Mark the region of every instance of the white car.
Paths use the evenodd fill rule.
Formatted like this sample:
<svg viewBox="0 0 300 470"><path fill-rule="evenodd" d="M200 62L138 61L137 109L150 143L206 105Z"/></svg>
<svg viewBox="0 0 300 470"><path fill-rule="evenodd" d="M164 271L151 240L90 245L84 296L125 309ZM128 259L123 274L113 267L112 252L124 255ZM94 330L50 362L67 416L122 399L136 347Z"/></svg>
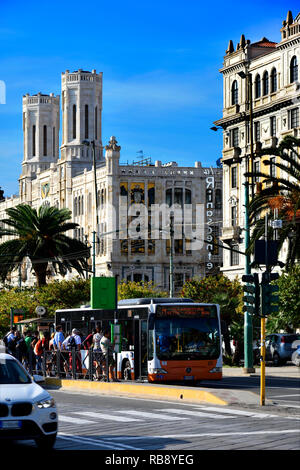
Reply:
<svg viewBox="0 0 300 470"><path fill-rule="evenodd" d="M57 411L55 403L49 393L36 383L44 380L41 376L35 376L31 377L17 359L10 355L5 353L0 353L0 439L7 438L13 440L35 440L38 447L48 449L52 448L56 439L58 423Z"/></svg>

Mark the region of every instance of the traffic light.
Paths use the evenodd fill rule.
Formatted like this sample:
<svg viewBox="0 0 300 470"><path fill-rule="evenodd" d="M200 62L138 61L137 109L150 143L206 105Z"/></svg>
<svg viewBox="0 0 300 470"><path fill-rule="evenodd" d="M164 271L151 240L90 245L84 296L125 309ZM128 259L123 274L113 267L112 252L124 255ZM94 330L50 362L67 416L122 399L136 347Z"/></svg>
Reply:
<svg viewBox="0 0 300 470"><path fill-rule="evenodd" d="M258 274L254 273L253 275L242 275L242 282L248 283L242 287L246 294L243 298L243 301L250 305L243 306L243 311L253 314L259 315L260 303L260 290Z"/></svg>
<svg viewBox="0 0 300 470"><path fill-rule="evenodd" d="M270 284L273 280L277 280L280 275L277 273L269 273L265 272L262 276L262 282L261 286L262 294L262 311L261 309L262 316L266 316L279 311L279 307L278 305L279 299L278 294L276 294L279 290L279 286L275 284L274 285Z"/></svg>

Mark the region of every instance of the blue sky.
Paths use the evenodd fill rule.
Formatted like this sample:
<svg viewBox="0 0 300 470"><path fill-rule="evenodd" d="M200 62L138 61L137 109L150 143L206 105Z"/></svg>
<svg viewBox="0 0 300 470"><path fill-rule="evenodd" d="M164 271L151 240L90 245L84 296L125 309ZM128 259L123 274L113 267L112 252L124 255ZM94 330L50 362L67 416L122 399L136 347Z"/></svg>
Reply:
<svg viewBox="0 0 300 470"><path fill-rule="evenodd" d="M130 162L136 159L140 149L153 160L176 161L181 165L193 166L195 161L201 161L204 166L213 165L221 155L222 145L221 134L211 131L212 122L222 116L222 77L219 72L229 40L237 44L242 33L253 42L265 36L274 41L280 41L280 29L289 9L296 15L299 11L299 4L295 1L270 0L245 2L217 0L203 4L200 0L164 0L140 1L134 0L105 2L101 0L77 1L0 0L0 80L6 83L6 104L0 104L0 185L7 196L18 192L18 183L23 155L22 114L22 96L39 92L61 94L61 71L81 69L103 71L103 103L102 128L103 146L107 143L111 135L115 135L121 147L121 162Z"/></svg>

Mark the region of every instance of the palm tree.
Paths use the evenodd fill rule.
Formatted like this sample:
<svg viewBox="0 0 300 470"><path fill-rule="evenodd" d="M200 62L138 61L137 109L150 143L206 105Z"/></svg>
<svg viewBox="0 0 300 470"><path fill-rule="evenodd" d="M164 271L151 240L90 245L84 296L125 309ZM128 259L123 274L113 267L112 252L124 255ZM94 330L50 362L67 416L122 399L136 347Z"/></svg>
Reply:
<svg viewBox="0 0 300 470"><path fill-rule="evenodd" d="M258 155L273 155L279 157L275 163L269 160L262 162L267 166L273 165L282 171L282 176L278 176L261 172L249 172L244 175L253 178L260 177L266 185L264 189L259 189L249 205L249 215L250 223L253 227L249 248L249 252L253 252L255 240L257 240L263 236L265 232L265 220L266 214L273 217L272 212L276 211L278 215L278 219L282 219L283 223L282 229L279 230L278 245L279 252L284 242L288 240L288 250L286 262L287 269L294 264L296 260L300 260L300 165L299 154L297 150L300 146L300 139L290 136L286 136L276 148L266 148L260 151ZM273 235L273 229L269 226L268 231L269 240Z"/></svg>
<svg viewBox="0 0 300 470"><path fill-rule="evenodd" d="M3 282L9 273L18 268L18 267L26 256L31 260L33 270L36 276L37 286L45 285L48 262L52 265L56 273L64 275L73 268L82 276L88 269L88 265L87 260L89 256L89 249L87 245L76 239L71 238L64 233L75 228L79 225L68 221L71 217L71 211L65 208L61 209L54 207L43 205L37 210L26 204L20 204L14 208L10 208L6 210L8 218L2 220L2 225L8 226L8 228L0 228L0 238L3 236L13 237L0 244L0 276Z"/></svg>

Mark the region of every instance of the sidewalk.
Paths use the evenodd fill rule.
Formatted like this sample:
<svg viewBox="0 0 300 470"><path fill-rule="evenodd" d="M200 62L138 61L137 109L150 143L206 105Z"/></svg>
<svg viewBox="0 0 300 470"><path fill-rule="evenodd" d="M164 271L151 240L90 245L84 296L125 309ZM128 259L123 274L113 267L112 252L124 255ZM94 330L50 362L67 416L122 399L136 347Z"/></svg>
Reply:
<svg viewBox="0 0 300 470"><path fill-rule="evenodd" d="M268 376L286 378L300 378L300 368L296 366L292 365L288 365L286 366L282 366L278 367L272 366L266 367L265 370L266 377ZM223 377L234 377L241 376L239 377L252 376L260 376L260 366L254 366L255 372L245 373L242 367L223 367Z"/></svg>
<svg viewBox="0 0 300 470"><path fill-rule="evenodd" d="M200 386L174 385L166 385L146 383L139 383L127 381L117 382L94 382L86 380L70 380L66 379L46 378L46 386L53 387L68 391L77 391L91 393L110 395L140 397L164 400L173 400L182 402L214 404L215 405L259 405L259 396L253 392L232 388L214 388L213 385L209 388L204 388ZM269 376L285 378L300 378L300 369L295 366L288 366L284 367L266 367L266 378ZM256 368L254 373L246 374L242 368L231 368L225 367L223 370L223 378L234 377L260 377L260 368Z"/></svg>

